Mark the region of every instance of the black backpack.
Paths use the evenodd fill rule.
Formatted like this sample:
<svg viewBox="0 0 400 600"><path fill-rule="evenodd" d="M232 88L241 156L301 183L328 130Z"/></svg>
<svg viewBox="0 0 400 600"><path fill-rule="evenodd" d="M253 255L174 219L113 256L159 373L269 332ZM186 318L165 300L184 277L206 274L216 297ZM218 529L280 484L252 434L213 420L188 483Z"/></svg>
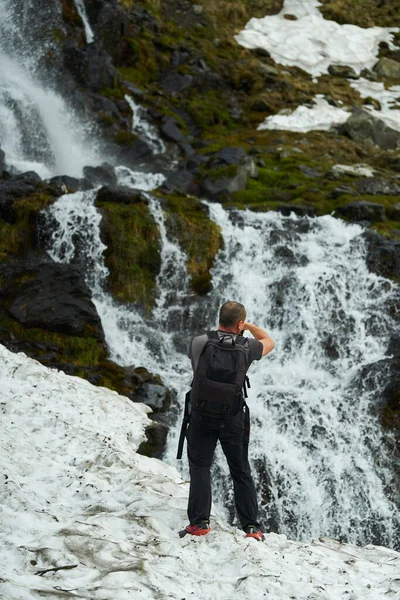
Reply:
<svg viewBox="0 0 400 600"><path fill-rule="evenodd" d="M235 338L231 335L227 334L220 337L216 331L207 332L208 339L201 352L192 384L191 397L191 403L192 407L201 409L203 413L213 416L222 416L236 414L243 404L243 387L245 390L248 351L245 350L246 338L239 336Z"/></svg>
<svg viewBox="0 0 400 600"><path fill-rule="evenodd" d="M248 356L247 338L240 336L234 337L228 334L220 337L216 331L208 331L207 335L208 339L201 352L190 391L185 396L185 411L178 446L177 458L181 459L186 431L190 418L189 405L202 411L202 413L211 417L222 417L236 414L245 404L244 400L247 396L247 388L251 385L246 375Z"/></svg>

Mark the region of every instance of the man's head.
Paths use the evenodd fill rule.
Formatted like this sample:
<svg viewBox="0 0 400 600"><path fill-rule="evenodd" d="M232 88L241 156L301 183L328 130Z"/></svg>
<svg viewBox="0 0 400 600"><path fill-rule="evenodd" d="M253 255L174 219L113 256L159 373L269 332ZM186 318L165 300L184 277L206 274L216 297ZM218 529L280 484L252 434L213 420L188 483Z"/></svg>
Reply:
<svg viewBox="0 0 400 600"><path fill-rule="evenodd" d="M233 301L228 301L222 305L220 310L219 317L219 325L220 329L227 331L232 331L239 334L241 328L239 324L246 320L246 311L244 305L240 303Z"/></svg>

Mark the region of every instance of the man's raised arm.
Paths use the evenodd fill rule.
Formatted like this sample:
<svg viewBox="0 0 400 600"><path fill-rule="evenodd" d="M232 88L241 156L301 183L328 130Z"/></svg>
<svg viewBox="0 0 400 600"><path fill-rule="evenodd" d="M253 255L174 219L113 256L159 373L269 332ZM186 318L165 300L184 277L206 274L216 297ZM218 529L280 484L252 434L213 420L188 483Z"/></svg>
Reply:
<svg viewBox="0 0 400 600"><path fill-rule="evenodd" d="M271 337L268 335L266 331L259 327L254 324L247 322L243 323L242 330L248 330L252 336L263 344L263 349L262 356L264 356L271 352L275 346L275 344Z"/></svg>

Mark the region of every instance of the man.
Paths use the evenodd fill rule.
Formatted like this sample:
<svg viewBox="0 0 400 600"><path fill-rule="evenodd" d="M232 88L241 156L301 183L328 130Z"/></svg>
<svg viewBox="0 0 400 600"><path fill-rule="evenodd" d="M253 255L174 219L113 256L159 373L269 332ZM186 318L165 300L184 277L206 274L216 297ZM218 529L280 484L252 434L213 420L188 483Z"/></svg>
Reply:
<svg viewBox="0 0 400 600"><path fill-rule="evenodd" d="M221 377L211 382L199 401L197 391L204 381L205 375L198 386L199 371L210 374L210 366L202 363L213 358L204 359L210 344L210 336L206 334L194 337L191 343L189 352L195 377L191 393L191 411L189 427L186 434L190 472L190 488L188 506L188 515L190 523L179 535L204 535L210 532L209 521L211 506L211 487L210 470L216 445L219 440L227 460L233 482L236 511L246 536L261 540L265 539L257 519L258 507L255 487L251 474L248 459L249 425L249 413L241 390L230 404L228 396L238 382L244 380L246 372L252 362L268 354L274 347L274 342L263 329L246 321L246 311L244 306L238 302L228 301L220 309L218 332L209 332L214 339L212 348L208 355L226 363L231 361L238 373L244 364L243 372L235 380L235 373L221 378L231 383L220 383ZM240 336L245 331L249 331L254 339ZM228 368L225 363L220 369L220 373L226 373ZM229 390L222 392L218 395L218 390ZM214 394L212 385L217 390ZM217 356L218 351L222 359ZM206 375L212 379L213 375Z"/></svg>

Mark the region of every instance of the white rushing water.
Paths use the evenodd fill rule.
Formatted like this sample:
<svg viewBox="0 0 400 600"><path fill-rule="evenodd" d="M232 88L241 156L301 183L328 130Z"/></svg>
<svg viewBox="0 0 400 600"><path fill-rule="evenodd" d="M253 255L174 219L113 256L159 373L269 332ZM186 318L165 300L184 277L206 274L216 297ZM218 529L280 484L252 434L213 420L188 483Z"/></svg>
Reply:
<svg viewBox="0 0 400 600"><path fill-rule="evenodd" d="M176 403L181 402L191 379L190 364L185 352L191 334L215 327L219 305L230 298L245 303L249 319L266 328L277 342L272 355L251 368L252 388L249 401L253 417L251 455L261 503L261 518L267 529L285 533L291 538L305 540L324 535L360 543L375 542L399 547L399 518L392 494L392 470L374 408L379 387L373 393L359 384L361 368L384 357L392 323L386 306L398 292L394 284L367 272L361 228L329 217L314 219L287 218L275 213L228 212L216 204L208 206L213 220L221 227L225 249L218 254L213 271L213 291L205 298L195 298L189 291L186 256L168 233L167 220L159 200L147 195L149 210L159 228L161 263L155 307L150 319L136 306L119 304L106 292L108 271L103 256L105 248L100 237L101 216L94 205L96 190L64 195L47 212L52 229L50 254L55 261L82 263L86 268L86 279L101 318L111 359L122 365L142 366L159 375L175 395ZM59 173L80 176L83 165L99 162L79 123L60 96L29 75L0 42L0 140L10 166L18 170L35 170L44 177ZM117 166L118 183L149 192L162 183L163 175L139 173ZM214 473L219 511L232 502L226 466L219 453ZM129 99L134 115L134 131L148 141L156 154L164 150L154 131L145 127L141 109ZM165 459L174 464L177 425L173 428ZM0 17L9 3L0 0Z"/></svg>
<svg viewBox="0 0 400 600"><path fill-rule="evenodd" d="M80 178L85 165L93 165L101 163L103 159L91 124L81 118L66 102L61 95L42 81L38 67L40 60L40 54L35 43L31 39L32 51L24 52L16 14L17 8L7 0L0 0L0 145L5 154L8 167L19 172L34 170L43 178L66 174Z"/></svg>
<svg viewBox="0 0 400 600"><path fill-rule="evenodd" d="M384 309L399 290L391 283L368 272L365 261L365 250L359 226L346 224L329 216L316 219L287 218L275 213L257 214L248 211L235 214L232 222L221 206L212 204L210 208L212 216L222 229L226 248L220 254L213 271L214 297L221 301L233 298L246 304L249 319L266 328L276 342L276 348L270 356L253 366L250 376L252 387L249 402L252 414L251 456L254 464L263 517L273 528L299 539L328 535L365 544L374 539L390 545L397 542L399 522L398 507L386 496L393 477L390 467L391 458L385 448L377 418L372 409L378 397L358 384L362 367L383 358L393 324ZM228 473L223 460L217 469L225 480ZM221 481L222 490L227 482Z"/></svg>
<svg viewBox="0 0 400 600"><path fill-rule="evenodd" d="M160 138L155 128L151 125L149 123L146 118L147 110L135 102L131 96L125 94L125 98L129 105L132 111L132 132L134 133L144 140L155 154L161 154L166 152L166 146Z"/></svg>
<svg viewBox="0 0 400 600"><path fill-rule="evenodd" d="M89 21L84 0L74 0L76 8L81 18L84 25L86 40L88 44L92 43L94 41L95 37Z"/></svg>
<svg viewBox="0 0 400 600"><path fill-rule="evenodd" d="M209 205L212 217L222 229L225 247L218 257L213 270L213 290L209 297L185 307L188 290L186 258L177 245L167 237L164 217L159 201L149 196L149 208L160 229L162 266L158 281L158 298L151 320L146 320L134 306L126 307L115 302L103 291L106 272L102 257L104 247L99 241L99 216L93 205L94 191L65 196L49 210L59 224L54 230L51 254L57 260L70 261L78 250L88 254L87 280L103 324L112 359L124 365L144 366L159 375L181 402L190 380L190 364L183 352L190 336L187 330L197 321L199 331L215 326L218 306L232 297L246 305L249 319L266 328L277 342L273 355L252 366L250 404L252 415L251 457L260 498L262 521L272 530L285 533L291 538L303 540L325 535L361 543L375 542L396 546L399 522L396 506L387 493L393 476L377 418L372 409L377 396L358 385L362 367L384 358L390 331L393 325L384 308L398 291L393 284L368 272L365 261L365 250L360 226L346 224L329 216L317 219L287 218L275 213L234 212L231 217L220 205ZM220 452L214 471L219 510L233 499L226 464ZM165 459L174 465L179 421L171 435ZM182 474L188 475L185 461Z"/></svg>

